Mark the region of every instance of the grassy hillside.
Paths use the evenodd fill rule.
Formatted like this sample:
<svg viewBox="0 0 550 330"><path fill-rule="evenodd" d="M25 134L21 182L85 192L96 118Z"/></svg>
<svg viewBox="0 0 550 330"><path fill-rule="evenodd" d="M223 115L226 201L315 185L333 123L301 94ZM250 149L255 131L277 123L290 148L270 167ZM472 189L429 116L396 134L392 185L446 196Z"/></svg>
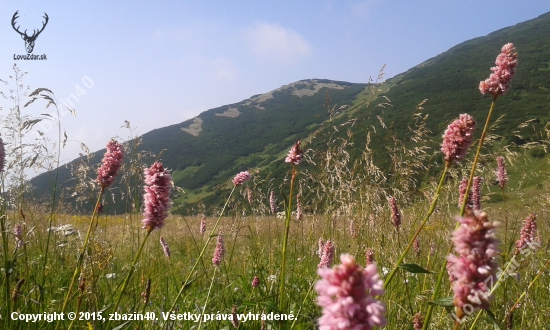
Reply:
<svg viewBox="0 0 550 330"><path fill-rule="evenodd" d="M301 81L287 85L268 93L254 96L241 102L212 109L184 122L151 131L140 137L139 149L152 153L141 158L134 149L137 141L132 141L127 147L127 158L133 158L126 162L126 167L160 158L167 168L171 169L176 184L185 190L183 202L195 202L213 193L214 187L224 182L235 173L266 164L276 159L276 154L289 148L297 139L302 139L329 116L323 105L327 89L336 102L343 104L352 102L357 94L363 91L366 85L317 79ZM77 180L70 173L75 164L85 161L89 176L93 178L95 174L94 170L100 162L105 150L99 150L87 160L83 157L60 169L58 181L63 189L72 192ZM52 180L52 173L45 173L31 180L36 195L48 195ZM112 189L115 200L120 200L124 189L120 185ZM118 203L113 211L124 212L128 203ZM84 210L93 198L90 197L84 205ZM133 195L129 191L125 195Z"/></svg>
<svg viewBox="0 0 550 330"><path fill-rule="evenodd" d="M512 82L512 87L504 101L500 102L497 116L505 115L501 123L501 131L510 132L515 130L520 123L532 118L542 123L550 122L550 75L550 12L535 19L496 31L486 36L466 41L388 81L392 88L385 95L393 101L394 108L386 113L387 121L395 122L396 127L403 128L403 121L399 119L401 113L413 107L424 99L430 100L425 106L426 113L430 114L430 125L434 132L441 132L447 123L459 114L466 112L475 117L483 116L490 102L490 96L482 96L476 87L480 81L487 78L501 47L506 43L511 42L516 46L519 56L517 72Z"/></svg>
<svg viewBox="0 0 550 330"><path fill-rule="evenodd" d="M300 81L238 103L209 110L185 122L151 131L141 137L140 149L152 152L155 156L142 159L150 162L159 155L167 167L172 169L176 184L186 191L176 198L177 203L184 209L204 203L207 207L219 204L220 190L215 188L240 171L253 169L257 172L258 182L265 189L273 189L282 183L288 170L281 160L295 140L303 138L306 148L316 150L309 155L320 161L329 148L341 148L349 155L348 164L361 160L366 150L373 158L373 165L385 173L388 187L398 183L406 171L410 177L410 194L416 193L428 171L442 159L437 152L439 138L448 123L462 113L468 113L483 122L490 104L490 96L482 95L478 89L478 82L487 78L502 45L511 41L518 48L519 65L509 93L499 99L494 119L499 118L493 129L492 149L496 150L507 145L520 146L530 141L540 139L536 135L550 120L550 12L535 19L460 44L375 88L366 85L315 79ZM44 194L47 190L48 173L31 180L37 193ZM419 140L427 148L417 153L405 153L401 151L419 144ZM59 182L68 182L67 187L71 187L69 170L62 169ZM311 176L324 170L319 166L310 164L306 167ZM101 149L88 163L94 168L104 153ZM116 212L124 212L123 204L119 204ZM350 105L344 109L339 108L343 105ZM517 127L528 121L521 129Z"/></svg>

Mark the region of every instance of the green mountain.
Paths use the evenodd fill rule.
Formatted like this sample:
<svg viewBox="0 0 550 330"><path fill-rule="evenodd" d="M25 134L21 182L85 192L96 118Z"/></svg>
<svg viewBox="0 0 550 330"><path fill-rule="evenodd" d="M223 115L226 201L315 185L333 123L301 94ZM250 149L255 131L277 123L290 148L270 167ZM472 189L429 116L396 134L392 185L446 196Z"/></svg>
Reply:
<svg viewBox="0 0 550 330"><path fill-rule="evenodd" d="M329 117L329 113L323 108L327 91L335 102L345 104L353 102L357 95L365 90L367 85L318 79L299 81L279 88L268 93L254 96L241 102L208 110L196 117L180 123L151 131L141 136L139 148L159 156L166 168L171 168L175 184L187 191L183 196L194 198L191 202L211 194L215 191L214 187L224 182L236 173L268 164L277 158L277 154L290 148L296 140L304 138ZM60 169L58 179L70 200L76 198L73 192L77 179L71 176L71 169L85 162L88 167L88 174L93 179L95 171L89 169L97 168L105 150L99 150L87 161L83 157ZM52 173L46 173L33 178L31 182L37 195L46 195L51 185ZM144 159L151 162L157 157L149 157ZM123 212L120 202L117 211ZM116 199L123 195L115 193ZM128 149L134 149L132 143Z"/></svg>
<svg viewBox="0 0 550 330"><path fill-rule="evenodd" d="M533 118L545 123L550 121L550 95L548 90L550 82L550 12L535 19L493 32L486 36L466 41L388 81L392 87L386 94L393 102L395 111L388 113L388 119L393 121L399 114L401 110L412 108L424 99L429 99L424 109L432 116L431 120L435 121L433 126L439 133L457 114L466 112L477 118L485 116L490 98L481 94L477 88L479 82L487 78L501 47L510 41L518 50L518 66L516 74L512 81L512 87L508 94L499 100L497 116L505 115L500 128L508 132L514 130L520 122ZM403 121L395 120L397 126Z"/></svg>
<svg viewBox="0 0 550 330"><path fill-rule="evenodd" d="M153 156L142 158L141 162L150 162L158 157L172 170L175 183L186 192L175 198L179 204L189 208L201 203L211 206L221 203L217 186L226 182L238 172L255 168L260 176L274 186L282 181L289 169L281 160L297 139L306 141L307 148L322 150L330 139L347 139L346 150L352 159L360 158L369 139L369 148L376 157L376 165L392 174L392 160L390 144L398 140L407 142L414 133L411 129L415 125L414 112L422 112L426 131L427 144L436 150L439 139L447 124L461 113L469 113L483 125L492 97L479 93L478 82L487 78L501 47L508 42L514 43L519 53L519 65L509 93L499 98L494 119L499 118L498 134L504 137L500 144L522 144L534 137L534 133L550 121L550 12L537 18L462 43L435 57L428 60L380 85L358 84L319 79L303 80L284 86L268 93L254 96L241 102L205 111L196 117L181 123L151 131L141 137L139 149L153 152ZM74 187L77 181L70 173L70 167L85 160L81 158L59 170L59 180L69 200L75 200ZM31 180L36 194L47 194L51 186L52 173L45 173ZM100 150L86 163L94 169L101 160L104 150ZM532 119L526 129L518 134L518 125ZM114 208L118 212L124 212L123 202ZM417 105L427 99L421 110L417 110ZM372 99L374 90L378 90L377 99ZM121 194L114 193L115 199L120 199ZM311 164L307 170L316 171ZM366 100L374 101L366 107Z"/></svg>

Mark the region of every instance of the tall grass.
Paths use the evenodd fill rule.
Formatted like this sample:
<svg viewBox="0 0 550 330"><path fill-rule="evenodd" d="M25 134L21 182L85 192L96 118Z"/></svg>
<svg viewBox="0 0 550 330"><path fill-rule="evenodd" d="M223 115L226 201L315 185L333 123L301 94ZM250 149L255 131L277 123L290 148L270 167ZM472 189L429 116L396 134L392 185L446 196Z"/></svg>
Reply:
<svg viewBox="0 0 550 330"><path fill-rule="evenodd" d="M24 169L47 162L33 160L19 129L33 124L18 108L23 99L16 98L2 133L9 155L3 175L1 221L2 233L2 283L0 313L4 329L189 329L193 328L222 329L233 327L244 329L315 329L322 313L315 292L319 262L318 238L335 242L335 256L348 252L363 266L366 262L366 250L373 251L375 262L384 284L385 294L375 297L385 304L388 329L411 329L417 312L424 316L424 328L437 329L490 327L544 329L550 313L546 303L549 296L548 256L548 158L532 157L532 149L550 146L550 123L537 135L537 143L517 147L501 144L498 134L499 119L492 121L487 118L482 137L477 139L477 154L471 153L457 165L444 162L426 127L429 116L422 113L425 100L411 113L408 132L393 132L383 119L370 113L371 102L378 97L374 86L370 98L351 112L343 111L351 107L331 104L329 96L325 105L331 116L326 125L305 141L304 164L292 167L281 186L274 186L272 178L252 169L253 179L242 185L228 183L218 187L226 203L205 220L206 233L200 231L203 207L195 214L169 216L162 230L143 230L141 219L142 170L155 158L161 159L162 155L148 156L140 150L140 139L131 135L125 146L127 158L118 178L126 196L126 213L117 216L104 214L82 215L60 201L55 177L52 184L52 199L46 205L28 195ZM496 260L509 274L495 279L492 288L494 299L489 312L458 318L444 266L451 247L450 237L456 226L454 219L466 206L458 204L459 183L463 177L483 177L482 206L491 218L506 223L507 233L497 233L505 248ZM95 171L84 159L73 167L80 203L89 202L94 194L107 211L111 202L106 196L115 192L89 182ZM523 220L532 212L538 215L537 248L512 257L510 250L519 236ZM369 145L373 135L384 133L389 166L382 167ZM496 155L505 158L510 181L504 190L495 183ZM208 261L216 249L211 239L224 232L226 255L218 266ZM62 312L64 320L29 322L20 320L18 315ZM402 222L398 231L394 229L387 200L394 196L401 207ZM294 319L282 321L270 319L234 320L232 314L243 315L291 314ZM351 116L336 126L334 118L351 114L367 117L362 138L356 139L355 119ZM270 215L269 195L271 191L285 204L284 216ZM300 195L303 217L299 220L294 216L296 195ZM167 258L159 242L161 234L170 247L171 255ZM149 319L136 321L122 317L146 314ZM15 224L22 225L21 238L14 233ZM50 91L25 96L45 95L55 102ZM69 312L76 312L77 320L68 320ZM359 155L355 151L358 144L364 147ZM391 101L386 99L382 106L391 107ZM182 193L182 189L175 189L172 195ZM307 146L323 145L315 150Z"/></svg>

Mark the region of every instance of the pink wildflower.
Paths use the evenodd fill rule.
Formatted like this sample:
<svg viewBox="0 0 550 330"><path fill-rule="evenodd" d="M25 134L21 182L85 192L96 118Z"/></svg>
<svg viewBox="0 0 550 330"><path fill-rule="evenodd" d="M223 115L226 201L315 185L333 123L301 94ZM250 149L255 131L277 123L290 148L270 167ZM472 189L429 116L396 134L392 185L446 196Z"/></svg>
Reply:
<svg viewBox="0 0 550 330"><path fill-rule="evenodd" d="M322 257L325 244L325 240L324 242L323 238L319 238L318 245L318 251L317 253L320 258Z"/></svg>
<svg viewBox="0 0 550 330"><path fill-rule="evenodd" d="M5 148L4 143L1 137L0 138L0 173L3 172L5 164Z"/></svg>
<svg viewBox="0 0 550 330"><path fill-rule="evenodd" d="M417 257L420 257L421 251L420 246L420 242L418 237L416 237L413 243L413 248Z"/></svg>
<svg viewBox="0 0 550 330"><path fill-rule="evenodd" d="M415 314L413 320L413 329L416 330L421 330L423 326L423 324L424 318L420 312L419 312Z"/></svg>
<svg viewBox="0 0 550 330"><path fill-rule="evenodd" d="M350 235L353 239L354 238L356 237L356 233L355 228L354 220L351 220L350 223Z"/></svg>
<svg viewBox="0 0 550 330"><path fill-rule="evenodd" d="M270 207L272 215L277 213L277 207L275 198L274 191L271 191L270 196Z"/></svg>
<svg viewBox="0 0 550 330"><path fill-rule="evenodd" d="M104 209L103 203L98 203L95 210L96 214L100 214L103 213L103 207Z"/></svg>
<svg viewBox="0 0 550 330"><path fill-rule="evenodd" d="M495 62L496 66L491 68L492 73L490 75L485 81L481 81L479 87L481 93L484 94L491 93L495 99L499 95L507 92L510 87L510 82L514 75L517 64L517 53L513 43L508 43L503 46L500 53L497 57Z"/></svg>
<svg viewBox="0 0 550 330"><path fill-rule="evenodd" d="M149 277L146 282L146 284L144 292L141 293L141 295L143 299L143 303L146 304L148 303L150 297L151 289L151 280Z"/></svg>
<svg viewBox="0 0 550 330"><path fill-rule="evenodd" d="M475 176L473 181L472 188L472 195L473 209L478 211L481 210L481 185L482 179L483 178Z"/></svg>
<svg viewBox="0 0 550 330"><path fill-rule="evenodd" d="M247 186L246 190L247 198L249 203L252 204L253 200L252 191L249 186L248 188Z"/></svg>
<svg viewBox="0 0 550 330"><path fill-rule="evenodd" d="M391 212L392 223L398 231L401 225L401 214L398 208L397 203L395 197L391 197L389 201Z"/></svg>
<svg viewBox="0 0 550 330"><path fill-rule="evenodd" d="M237 314L237 310L236 305L233 305L232 310L232 315L231 322L235 329L237 329L239 326L239 322Z"/></svg>
<svg viewBox="0 0 550 330"><path fill-rule="evenodd" d="M367 247L366 254L366 266L370 265L375 263L374 253L372 249L368 248Z"/></svg>
<svg viewBox="0 0 550 330"><path fill-rule="evenodd" d="M449 261L446 266L447 272L449 276L449 282L451 283L453 283L458 279L453 276L452 271L454 263L453 263Z"/></svg>
<svg viewBox="0 0 550 330"><path fill-rule="evenodd" d="M385 316L386 309L384 304L373 298L384 293L383 283L379 278L376 265L371 264L364 269L358 265L353 257L347 253L340 256L341 264L336 266L332 269L328 268L319 268L318 273L321 278L315 285L315 289L319 295L317 302L323 309L321 318L318 320L319 330L351 329L358 330L370 330L377 326L383 327L387 323Z"/></svg>
<svg viewBox="0 0 550 330"><path fill-rule="evenodd" d="M113 183L118 171L123 163L123 159L124 153L123 146L115 140L111 139L107 144L106 151L103 159L101 167L97 170L97 180L101 186L102 189L105 189Z"/></svg>
<svg viewBox="0 0 550 330"><path fill-rule="evenodd" d="M169 171L164 168L161 162L156 162L149 168L144 170L146 184L144 188L145 192L144 197L144 219L142 221L143 228L149 231L156 229L160 229L164 226L170 206L170 193L172 181Z"/></svg>
<svg viewBox="0 0 550 330"><path fill-rule="evenodd" d="M251 282L253 288L257 288L259 286L260 280L258 276L254 276L254 279L253 277L252 284Z"/></svg>
<svg viewBox="0 0 550 330"><path fill-rule="evenodd" d="M23 229L21 224L18 223L14 225L13 233L15 237L16 244L16 248L21 248L23 245L23 241L22 237L23 233Z"/></svg>
<svg viewBox="0 0 550 330"><path fill-rule="evenodd" d="M225 254L225 250L223 237L223 233L220 231L218 236L217 238L217 242L212 262L215 266L219 266L221 263Z"/></svg>
<svg viewBox="0 0 550 330"><path fill-rule="evenodd" d="M536 218L536 214L532 213L525 219L524 224L521 231L520 238L516 243L517 253L521 250L528 246L535 240L535 236L537 229Z"/></svg>
<svg viewBox="0 0 550 330"><path fill-rule="evenodd" d="M460 183L459 188L459 202L458 207L461 208L464 202L464 198L466 191L468 183L468 178L463 178ZM472 192L471 189L468 193L468 195L466 203L466 208L471 209L473 208L472 196Z"/></svg>
<svg viewBox="0 0 550 330"><path fill-rule="evenodd" d="M473 141L473 134L476 122L469 114L461 114L458 118L449 125L443 135L443 141L441 150L444 154L444 158L447 165L450 165L454 162L459 162L464 159L470 146Z"/></svg>
<svg viewBox="0 0 550 330"><path fill-rule="evenodd" d="M502 188L508 183L508 178L505 166L504 158L502 156L498 156L500 157L497 157L497 167L498 165L497 174L497 178L499 186Z"/></svg>
<svg viewBox="0 0 550 330"><path fill-rule="evenodd" d="M285 160L286 163L290 163L294 165L298 165L300 164L302 160L303 152L300 148L300 141L297 141L291 149L288 154Z"/></svg>
<svg viewBox="0 0 550 330"><path fill-rule="evenodd" d="M499 245L500 243L496 237L496 228L497 224L489 221L487 213L478 211L472 211L470 210L466 212L465 217L457 217L457 220L460 224L458 228L454 231L452 239L457 256L452 254L447 257L450 265L448 267L449 274L456 279L452 285L454 293L454 304L461 310L470 313L474 312L480 309L488 309L493 298L486 284L486 278L496 278L497 264L494 259L499 253Z"/></svg>
<svg viewBox="0 0 550 330"><path fill-rule="evenodd" d="M331 267L333 262L334 254L334 245L332 241L328 240L325 244L323 250L323 251L320 262L318 266L318 268Z"/></svg>
<svg viewBox="0 0 550 330"><path fill-rule="evenodd" d="M235 186L240 186L245 182L249 180L250 180L251 176L249 172L248 171L244 171L239 173L234 177L233 182Z"/></svg>
<svg viewBox="0 0 550 330"><path fill-rule="evenodd" d="M266 321L267 317L265 315L265 311L266 310L262 311L261 323L261 327L260 330L267 330L267 323Z"/></svg>
<svg viewBox="0 0 550 330"><path fill-rule="evenodd" d="M160 238L160 243L163 249L163 251L166 257L170 258L171 252L169 246L166 242L162 236Z"/></svg>
<svg viewBox="0 0 550 330"><path fill-rule="evenodd" d="M301 221L303 218L303 211L301 201L301 195L299 194L297 194L296 198L297 202L296 219L297 221Z"/></svg>
<svg viewBox="0 0 550 330"><path fill-rule="evenodd" d="M202 215L201 218L200 226L200 230L199 231L201 236L203 236L205 234L206 230L206 219L205 215Z"/></svg>

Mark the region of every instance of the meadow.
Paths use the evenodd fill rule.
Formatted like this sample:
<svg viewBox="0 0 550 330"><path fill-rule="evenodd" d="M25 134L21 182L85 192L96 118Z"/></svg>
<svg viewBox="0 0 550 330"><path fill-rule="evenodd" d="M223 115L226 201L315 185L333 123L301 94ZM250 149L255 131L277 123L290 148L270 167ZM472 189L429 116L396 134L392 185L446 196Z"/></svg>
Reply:
<svg viewBox="0 0 550 330"><path fill-rule="evenodd" d="M22 180L24 169L42 160L23 154L21 129L2 135L8 156L3 170L2 231L2 283L0 312L3 329L283 329L372 329L384 325L389 329L545 329L550 316L549 222L548 158L544 153L550 142L550 125L538 133L537 142L520 146L501 145L490 118L500 102L507 102L505 92L512 75L503 74L502 65L513 72L515 51L503 48L500 60L486 84L488 118L477 118L475 138L472 121L465 115L451 122L437 148L430 149L420 103L410 125L412 146L394 138L387 148L387 156L392 162L391 175L376 166L376 156L367 145L361 155L353 160L347 151L354 136L333 138L332 134L314 137L326 141L324 149L313 150L297 141L282 164L285 177L281 186L270 185L270 180L245 171L217 188L225 206L184 216L169 212L178 208L176 195L184 192L171 185L170 171L162 167L162 155L157 156L157 161L145 164L136 143L110 141L100 169L85 169L98 177L82 181L78 191L96 203L91 214L74 214L70 205L64 205L54 188L50 201L35 201ZM119 179L129 185L126 202L133 205L133 211L120 215L109 215L109 187ZM19 124L30 121L22 119L17 102L10 119ZM43 98L57 106L47 90L26 95ZM343 132L353 123L349 122L337 127ZM448 254L458 255L451 263L448 269ZM497 157L501 157L506 170L498 167ZM123 165L122 157L133 159ZM451 284L447 268L454 277Z"/></svg>

